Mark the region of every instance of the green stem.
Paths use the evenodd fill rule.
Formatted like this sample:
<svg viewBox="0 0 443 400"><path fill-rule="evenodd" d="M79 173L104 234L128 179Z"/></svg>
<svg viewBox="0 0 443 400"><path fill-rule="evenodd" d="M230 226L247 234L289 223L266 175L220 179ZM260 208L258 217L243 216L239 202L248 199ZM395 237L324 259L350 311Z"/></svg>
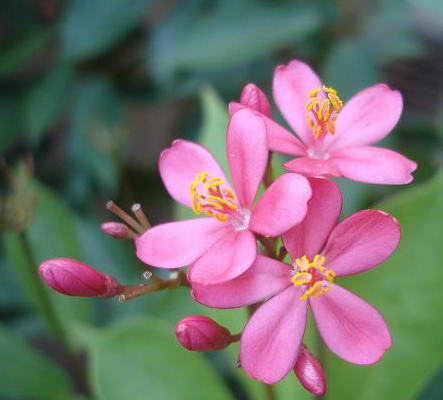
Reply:
<svg viewBox="0 0 443 400"><path fill-rule="evenodd" d="M185 271L179 270L181 271L173 271L174 276L170 277L168 280L164 280L156 276L152 276L149 280L149 282L137 285L124 285L121 287L121 291L119 295L119 301L122 303L135 298L151 293L157 292L163 290L171 290L176 288L180 286L190 287L190 284L187 279Z"/></svg>
<svg viewBox="0 0 443 400"><path fill-rule="evenodd" d="M265 385L265 389L268 400L277 400L277 396L276 394L275 387L272 385L263 384Z"/></svg>
<svg viewBox="0 0 443 400"><path fill-rule="evenodd" d="M266 188L267 188L273 183L274 179L273 169L272 164L272 160L273 154L274 153L270 152L264 177L263 178L263 183L265 187Z"/></svg>
<svg viewBox="0 0 443 400"><path fill-rule="evenodd" d="M29 275L30 279L33 283L32 288L29 288L31 293L30 293L33 298L35 307L41 312L51 330L57 338L67 349L71 349L71 345L64 327L61 322L37 271L37 264L28 239L26 232L20 232L18 236L23 252L28 270L25 272Z"/></svg>
<svg viewBox="0 0 443 400"><path fill-rule="evenodd" d="M267 256L271 258L277 258L277 251L276 246L277 242L275 238L266 237L262 236L258 236L258 240L262 245L263 246Z"/></svg>

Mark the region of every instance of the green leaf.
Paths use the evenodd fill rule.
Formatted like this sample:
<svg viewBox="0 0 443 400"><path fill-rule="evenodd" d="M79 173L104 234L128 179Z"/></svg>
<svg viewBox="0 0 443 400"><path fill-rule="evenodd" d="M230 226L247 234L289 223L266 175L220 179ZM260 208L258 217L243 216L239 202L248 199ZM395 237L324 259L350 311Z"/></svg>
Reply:
<svg viewBox="0 0 443 400"><path fill-rule="evenodd" d="M175 340L174 327L152 318L144 318L135 320L123 320L109 329L100 331L82 331L81 335L86 340L86 344L90 351L91 361L91 376L93 388L99 400L119 400L123 399L144 400L148 398L158 400L207 400L209 392L212 400L228 400L232 399L226 387L201 354L184 351Z"/></svg>
<svg viewBox="0 0 443 400"><path fill-rule="evenodd" d="M25 107L24 118L25 130L30 142L34 147L38 145L47 131L57 120L66 102L70 86L73 82L74 74L74 70L68 66L57 66L52 70L27 93L24 106Z"/></svg>
<svg viewBox="0 0 443 400"><path fill-rule="evenodd" d="M362 35L367 41L366 46L370 46L379 64L384 65L395 60L408 59L418 57L426 52L426 46L421 34L422 28L417 17L417 11L411 4L414 0L405 1L403 0L391 0L376 3L372 9L372 13L366 16L363 22L362 31Z"/></svg>
<svg viewBox="0 0 443 400"><path fill-rule="evenodd" d="M6 259L4 252L0 256L0 282L2 282L2 289L0 292L0 313L10 310L26 310L29 308L27 303L26 298L17 279L14 275L11 267Z"/></svg>
<svg viewBox="0 0 443 400"><path fill-rule="evenodd" d="M377 307L387 320L393 339L393 345L380 362L374 365L365 367L350 365L329 353L326 362L330 399L393 400L406 400L413 399L440 367L443 357L443 323L440 317L443 313L443 303L441 299L441 283L443 279L443 255L441 241L443 234L443 215L440 210L443 199L443 173L441 172L426 184L407 190L377 206L398 218L402 228L402 236L401 243L396 253L381 267L370 272L347 278L341 278L340 284L344 283L351 290Z"/></svg>
<svg viewBox="0 0 443 400"><path fill-rule="evenodd" d="M73 105L72 116L69 129L68 146L69 181L68 185L70 198L75 202L89 196L92 184L98 185L102 190L108 193L115 190L118 180L118 168L125 151L128 128L125 117L124 106L112 83L103 77L96 77L87 80L80 85ZM79 182L83 184L81 189L75 184Z"/></svg>
<svg viewBox="0 0 443 400"><path fill-rule="evenodd" d="M236 66L260 59L285 46L291 46L302 41L321 25L321 18L316 9L307 4L290 6L268 2L246 1L239 2L219 1L216 5L208 10L193 2L189 11L186 6L179 7L163 24L154 35L149 45L148 64L155 74L160 78L175 71L204 72Z"/></svg>
<svg viewBox="0 0 443 400"><path fill-rule="evenodd" d="M18 95L11 93L2 93L0 96L0 157L8 150L9 146L13 143L16 136L20 131L22 122L22 104Z"/></svg>
<svg viewBox="0 0 443 400"><path fill-rule="evenodd" d="M441 18L443 18L443 8L440 0L409 0L409 3L418 8L419 10L427 13L434 18L436 22L441 21Z"/></svg>
<svg viewBox="0 0 443 400"><path fill-rule="evenodd" d="M61 368L57 366L50 360L31 347L31 346L11 331L0 325L0 396L11 396L19 398L28 398L46 400L59 400L68 399L71 391L69 380L67 376L62 372Z"/></svg>
<svg viewBox="0 0 443 400"><path fill-rule="evenodd" d="M418 397L417 400L439 400L443 398L443 364L438 371L432 378Z"/></svg>
<svg viewBox="0 0 443 400"><path fill-rule="evenodd" d="M47 43L50 37L50 32L45 28L36 28L25 33L21 36L13 39L0 47L0 77L2 77L21 67L27 60L39 52Z"/></svg>
<svg viewBox="0 0 443 400"><path fill-rule="evenodd" d="M100 54L108 50L120 41L138 24L142 21L149 9L156 2L153 0L133 0L130 4L125 0L96 0L92 1L84 0L72 0L68 5L61 21L61 56L64 61L76 61L95 56Z"/></svg>
<svg viewBox="0 0 443 400"><path fill-rule="evenodd" d="M40 263L45 260L57 257L67 257L79 260L83 260L83 254L76 234L73 215L67 206L53 191L37 183L37 192L38 200L35 219L32 225L28 228L27 232L32 250L37 262ZM89 321L91 316L90 301L87 299L74 299L66 297L50 291L51 296L65 319L72 318L82 321Z"/></svg>
<svg viewBox="0 0 443 400"><path fill-rule="evenodd" d="M38 183L32 183L38 199L34 219L27 229L25 234L20 235L12 232L4 232L2 236L6 257L14 270L31 301L40 314L45 317L51 329L66 344L71 345L75 342L72 335L71 325L75 320L82 321L89 321L91 317L91 305L89 299L75 299L67 297L46 288L39 276L37 270L39 264L43 261L51 258L66 257L82 260L82 254L76 234L72 215L66 205L51 191Z"/></svg>

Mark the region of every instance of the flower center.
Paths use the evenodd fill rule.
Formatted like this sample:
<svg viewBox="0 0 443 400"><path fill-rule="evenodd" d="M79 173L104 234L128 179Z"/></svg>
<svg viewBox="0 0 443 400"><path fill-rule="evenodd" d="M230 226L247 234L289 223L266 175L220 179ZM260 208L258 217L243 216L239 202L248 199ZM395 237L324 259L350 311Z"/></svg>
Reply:
<svg viewBox="0 0 443 400"><path fill-rule="evenodd" d="M331 135L335 134L335 121L343 104L334 88L323 86L313 90L308 94L309 98L308 102L306 104L306 116L308 125L313 132L315 138L317 139L329 133Z"/></svg>
<svg viewBox="0 0 443 400"><path fill-rule="evenodd" d="M330 289L330 284L334 282L335 272L324 267L324 264L326 260L324 256L318 254L314 256L312 263L310 262L306 255L295 260L296 272L291 280L296 287L303 286L306 290L300 298L300 300L306 300L310 297L315 297L327 293Z"/></svg>
<svg viewBox="0 0 443 400"><path fill-rule="evenodd" d="M228 221L228 216L236 216L240 213L237 212L238 208L237 204L234 201L234 193L227 187L222 186L226 184L221 178L217 177L208 178L208 172L201 172L196 175L195 180L190 183L189 190L191 197L193 211L197 214L203 213L222 222Z"/></svg>

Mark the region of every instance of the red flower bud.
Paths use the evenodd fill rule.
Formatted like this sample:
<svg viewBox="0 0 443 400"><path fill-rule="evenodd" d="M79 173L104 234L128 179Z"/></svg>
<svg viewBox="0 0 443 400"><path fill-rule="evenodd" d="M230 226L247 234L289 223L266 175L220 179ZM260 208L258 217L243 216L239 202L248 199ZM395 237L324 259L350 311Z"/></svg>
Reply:
<svg viewBox="0 0 443 400"><path fill-rule="evenodd" d="M175 332L178 340L183 347L192 351L206 351L223 349L229 345L231 341L231 335L228 329L221 326L211 319L204 316L195 315L193 316L188 316L179 321L176 327Z"/></svg>
<svg viewBox="0 0 443 400"><path fill-rule="evenodd" d="M135 237L134 232L131 231L128 227L128 226L122 223L118 222L106 222L101 225L101 230L106 234L112 237L117 239L124 240L132 239Z"/></svg>
<svg viewBox="0 0 443 400"><path fill-rule="evenodd" d="M256 110L269 117L271 116L271 110L269 102L266 96L261 89L259 89L256 85L252 84L247 84L244 88L241 94L240 103L251 108Z"/></svg>
<svg viewBox="0 0 443 400"><path fill-rule="evenodd" d="M66 258L59 258L45 261L40 265L39 270L40 275L44 282L53 289L58 292L69 296L102 297L112 297L120 292L121 287L117 280L113 277L102 273L85 264L78 261Z"/></svg>
<svg viewBox="0 0 443 400"><path fill-rule="evenodd" d="M299 355L294 368L294 372L305 389L316 396L321 397L326 393L326 381L322 367L320 363L306 347L302 345Z"/></svg>

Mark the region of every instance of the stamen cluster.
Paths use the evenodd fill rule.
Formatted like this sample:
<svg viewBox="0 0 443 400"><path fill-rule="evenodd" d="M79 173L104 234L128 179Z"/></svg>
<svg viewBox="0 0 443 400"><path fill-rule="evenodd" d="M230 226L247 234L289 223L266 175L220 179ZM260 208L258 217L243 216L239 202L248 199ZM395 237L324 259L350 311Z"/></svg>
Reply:
<svg viewBox="0 0 443 400"><path fill-rule="evenodd" d="M238 209L237 205L234 201L235 197L231 189L224 187L225 181L218 177L212 177L208 179L208 172L200 172L190 184L189 190L191 197L192 207L193 211L197 214L203 213L222 222L227 222L229 214Z"/></svg>
<svg viewBox="0 0 443 400"><path fill-rule="evenodd" d="M296 287L301 286L305 287L306 291L300 296L300 300L306 300L310 297L315 297L323 294L329 292L331 283L333 283L336 275L334 271L328 269L323 266L326 260L327 259L323 256L316 254L312 262L309 261L305 254L302 258L298 258L294 261L298 271L293 276L292 281Z"/></svg>
<svg viewBox="0 0 443 400"><path fill-rule="evenodd" d="M317 139L324 135L329 134L333 135L336 133L335 124L336 118L337 120L339 110L341 109L343 104L335 90L329 87L323 86L324 87L319 87L308 93L309 100L306 104L306 115L308 126L312 131L315 138ZM325 97L322 101L322 93Z"/></svg>

